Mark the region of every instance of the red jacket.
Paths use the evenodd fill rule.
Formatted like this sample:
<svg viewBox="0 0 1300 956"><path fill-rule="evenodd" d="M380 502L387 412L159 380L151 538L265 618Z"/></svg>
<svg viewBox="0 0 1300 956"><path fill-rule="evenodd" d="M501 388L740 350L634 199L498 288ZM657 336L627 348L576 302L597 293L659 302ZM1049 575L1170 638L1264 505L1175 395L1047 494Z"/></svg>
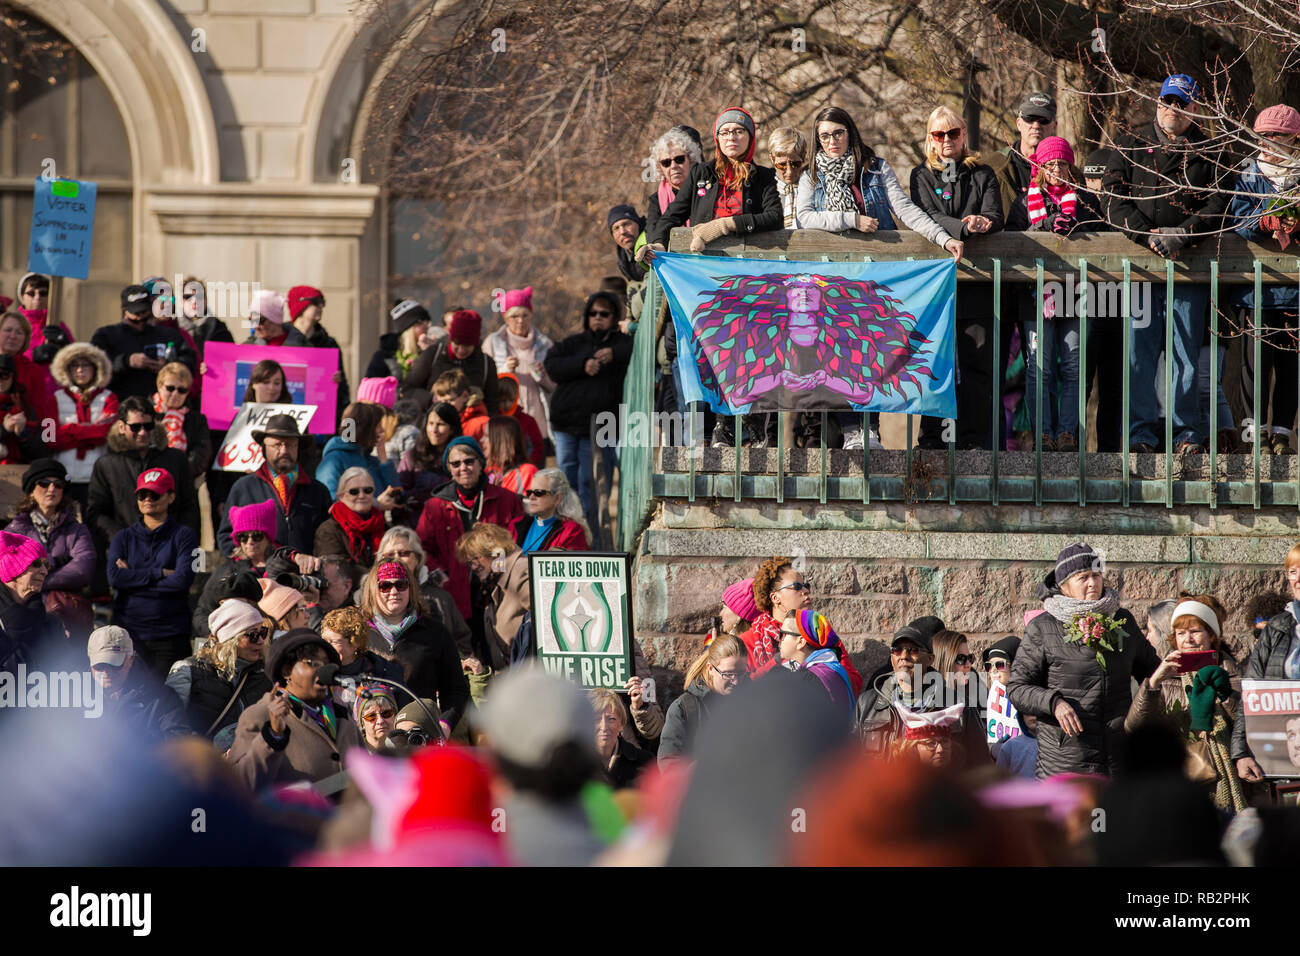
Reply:
<svg viewBox="0 0 1300 956"><path fill-rule="evenodd" d="M535 551L547 551L562 550L585 551L589 546L587 537L581 525L569 519L563 519L552 527L550 533ZM527 535L531 520L527 515L523 515L512 524L510 530L516 542L522 545Z"/></svg>
<svg viewBox="0 0 1300 956"><path fill-rule="evenodd" d="M426 502L417 525L417 532L427 556L426 561L430 569L442 569L449 577L446 587L464 618L470 621L472 613L469 569L455 558L455 543L465 533L460 511L451 503L457 500L456 483L450 482ZM507 529L523 514L519 496L496 486L484 483L481 508L477 521L492 523Z"/></svg>

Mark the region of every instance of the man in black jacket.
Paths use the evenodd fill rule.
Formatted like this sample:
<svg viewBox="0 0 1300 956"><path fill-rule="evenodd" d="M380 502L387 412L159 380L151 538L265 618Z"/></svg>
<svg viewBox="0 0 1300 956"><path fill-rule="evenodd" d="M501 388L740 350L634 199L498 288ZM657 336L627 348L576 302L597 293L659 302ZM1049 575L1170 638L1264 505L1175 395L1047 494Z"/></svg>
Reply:
<svg viewBox="0 0 1300 956"><path fill-rule="evenodd" d="M445 372L458 369L465 375L471 386L481 390L486 408L493 409L499 407L498 371L494 360L482 350L482 316L474 310L460 309L453 312L448 322L448 337L424 350L412 364L402 383L405 389L423 389L430 392L438 378Z"/></svg>
<svg viewBox="0 0 1300 956"><path fill-rule="evenodd" d="M197 357L178 329L159 326L151 322L154 298L148 289L140 285L130 285L121 292L122 319L119 323L97 329L91 339L91 344L103 350L112 359L112 376L109 387L121 400L131 396L151 396L156 390L156 374L168 361L179 361L196 373L198 364Z"/></svg>
<svg viewBox="0 0 1300 956"><path fill-rule="evenodd" d="M289 346L334 349L337 354L339 366L333 378L337 388L336 405L336 425L350 401L350 389L343 369L341 351L337 342L331 337L320 322L325 304L325 298L321 290L310 286L294 286L289 291L286 298L291 324L283 345Z"/></svg>
<svg viewBox="0 0 1300 956"><path fill-rule="evenodd" d="M592 514L592 419L602 413L617 414L623 396L623 382L632 353L633 340L616 329L622 310L620 298L611 293L600 291L589 296L584 307L584 331L566 338L551 349L544 363L547 372L558 385L551 399L551 421L559 467L565 472L571 486L577 490L586 514ZM601 442L601 451L607 477L611 475L615 460L614 443Z"/></svg>
<svg viewBox="0 0 1300 956"><path fill-rule="evenodd" d="M136 483L141 473L152 468L163 468L173 476L176 487L175 499L169 515L199 535L200 511L185 451L167 448L166 432L156 421L154 409L147 399L132 395L119 404L117 421L108 435L108 452L96 460L89 485L86 522L95 538L98 554L107 555L108 544L119 531L138 520L140 514L136 500Z"/></svg>
<svg viewBox="0 0 1300 956"><path fill-rule="evenodd" d="M137 661L132 639L123 627L108 626L97 629L90 634L87 649L91 670L104 698L104 715L106 719L119 723L135 738L155 742L172 737L190 735L192 731L185 719L181 701L174 691L153 677L147 667Z"/></svg>
<svg viewBox="0 0 1300 956"><path fill-rule="evenodd" d="M1220 190L1232 169L1229 159L1194 123L1198 84L1189 76L1178 74L1168 77L1162 86L1155 121L1119 138L1102 182L1109 198L1109 223L1166 259L1219 229L1229 196ZM1208 438L1208 420L1202 418L1198 387L1198 360L1207 320L1208 287L1203 284L1176 283L1172 304L1167 304L1165 282L1154 283L1149 316L1134 316L1130 332L1131 348L1130 439L1133 452L1153 452L1158 445L1155 370L1165 339L1165 319L1174 322L1172 367L1172 396L1166 399L1167 414L1173 415L1173 449L1180 454L1200 451Z"/></svg>

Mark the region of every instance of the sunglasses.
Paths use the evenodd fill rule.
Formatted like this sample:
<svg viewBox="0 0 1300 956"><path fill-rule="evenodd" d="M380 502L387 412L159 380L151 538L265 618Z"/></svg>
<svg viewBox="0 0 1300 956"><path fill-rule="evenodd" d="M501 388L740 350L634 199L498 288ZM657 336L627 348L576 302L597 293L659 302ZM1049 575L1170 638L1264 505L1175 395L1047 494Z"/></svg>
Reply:
<svg viewBox="0 0 1300 956"><path fill-rule="evenodd" d="M377 586L380 592L396 591L400 592L408 590L409 582L405 580L397 579L379 582Z"/></svg>
<svg viewBox="0 0 1300 956"><path fill-rule="evenodd" d="M1185 108L1187 104L1179 97L1170 93L1158 101L1160 105L1172 108L1176 108L1180 109Z"/></svg>
<svg viewBox="0 0 1300 956"><path fill-rule="evenodd" d="M68 367L71 372L79 369L87 369L94 370L95 366L93 363L84 361L75 362L69 363Z"/></svg>
<svg viewBox="0 0 1300 956"><path fill-rule="evenodd" d="M27 571L42 570L49 570L51 566L50 562L45 559L37 559L30 564Z"/></svg>
<svg viewBox="0 0 1300 956"><path fill-rule="evenodd" d="M594 310L594 309L588 312L588 317L612 317L613 315L612 311L602 310Z"/></svg>
<svg viewBox="0 0 1300 956"><path fill-rule="evenodd" d="M66 482L60 479L49 478L47 479L41 479L36 482L37 487L44 489L48 489L52 487L60 490L66 488Z"/></svg>
<svg viewBox="0 0 1300 956"><path fill-rule="evenodd" d="M789 637L797 640L802 638L802 634L796 631L788 631L783 629L779 633L784 637Z"/></svg>
<svg viewBox="0 0 1300 956"><path fill-rule="evenodd" d="M449 460L447 464L449 469L455 469L463 467L468 467L479 460L475 458L463 458L465 459L453 460Z"/></svg>
<svg viewBox="0 0 1300 956"><path fill-rule="evenodd" d="M246 543L256 543L264 540L268 537L265 532L257 531L241 532L235 535L236 541L241 544Z"/></svg>
<svg viewBox="0 0 1300 956"><path fill-rule="evenodd" d="M48 297L49 293L48 288L30 288L23 292L23 296L34 297Z"/></svg>
<svg viewBox="0 0 1300 956"><path fill-rule="evenodd" d="M391 719L396 716L396 711L388 709L369 712L361 717L367 723L372 723L378 719L387 720Z"/></svg>
<svg viewBox="0 0 1300 956"><path fill-rule="evenodd" d="M176 386L168 385L163 388L169 393L176 393L185 394L189 392L189 387L185 386Z"/></svg>
<svg viewBox="0 0 1300 956"><path fill-rule="evenodd" d="M263 626L247 631L242 635L251 644L256 644L264 642L269 637L269 630L264 624Z"/></svg>
<svg viewBox="0 0 1300 956"><path fill-rule="evenodd" d="M954 128L945 130L930 131L930 137L937 141L942 141L946 139L953 141L959 140L964 131L962 128Z"/></svg>
<svg viewBox="0 0 1300 956"><path fill-rule="evenodd" d="M133 433L138 434L147 431L151 431L154 426L154 422L150 421L148 422L142 422L131 424L124 422L125 426Z"/></svg>
<svg viewBox="0 0 1300 956"><path fill-rule="evenodd" d="M686 165L688 159L686 155L680 155L665 159L660 160L660 166L665 169L675 165Z"/></svg>
<svg viewBox="0 0 1300 956"><path fill-rule="evenodd" d="M399 550L395 551L386 552L379 557L381 561L397 560L403 558L408 558L414 556L415 552L411 550Z"/></svg>
<svg viewBox="0 0 1300 956"><path fill-rule="evenodd" d="M972 665L976 662L976 656L973 654L959 654L954 657L955 664L959 666Z"/></svg>
<svg viewBox="0 0 1300 956"><path fill-rule="evenodd" d="M774 169L781 170L796 169L801 168L805 165L802 161L796 160L774 163Z"/></svg>
<svg viewBox="0 0 1300 956"><path fill-rule="evenodd" d="M142 502L153 502L159 500L161 495L153 491L145 489L136 491L136 500Z"/></svg>
<svg viewBox="0 0 1300 956"><path fill-rule="evenodd" d="M985 670L1004 670L1008 669L1008 662L1001 660L994 661L991 661L985 665Z"/></svg>
<svg viewBox="0 0 1300 956"><path fill-rule="evenodd" d="M531 498L538 498L550 495L551 493L549 490L543 489L530 488L524 492L524 497Z"/></svg>
<svg viewBox="0 0 1300 956"><path fill-rule="evenodd" d="M778 591L786 589L792 589L798 591L811 591L811 585L806 582L795 582L790 584L784 585L773 590Z"/></svg>
<svg viewBox="0 0 1300 956"><path fill-rule="evenodd" d="M354 487L347 490L347 495L354 497L361 495L372 495L374 491L374 486L367 486L365 487Z"/></svg>

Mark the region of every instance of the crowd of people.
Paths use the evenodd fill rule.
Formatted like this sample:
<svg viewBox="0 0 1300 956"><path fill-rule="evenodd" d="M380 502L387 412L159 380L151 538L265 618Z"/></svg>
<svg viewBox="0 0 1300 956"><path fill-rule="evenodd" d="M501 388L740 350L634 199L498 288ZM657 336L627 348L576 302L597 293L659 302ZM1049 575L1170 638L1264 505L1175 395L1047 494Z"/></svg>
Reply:
<svg viewBox="0 0 1300 956"><path fill-rule="evenodd" d="M1112 146L1086 151L1057 134L1057 103L1049 93L1031 92L1018 106L1015 141L990 154L971 152L964 117L944 105L932 109L922 132L926 160L909 171L907 189L889 162L863 140L853 116L837 106L818 111L808 135L785 125L766 134L767 167L757 160L758 128L748 111L734 106L719 113L712 130L712 159L707 161L700 133L686 125L670 128L650 148L660 180L645 210L622 203L606 217L632 319L659 320L641 314L650 260L666 246L672 228L689 226L695 253L724 235L803 229L869 234L880 230L911 229L957 260L976 237L1004 231L1048 232L1063 236L1114 230L1167 260L1225 232L1285 249L1300 223L1294 190L1300 181L1300 112L1284 103L1260 109L1253 122L1253 149L1236 149L1250 134L1207 130L1201 88L1189 75L1173 73L1162 84L1152 117L1115 138ZM1097 395L1099 451L1162 451L1160 417L1172 417L1174 453L1208 451L1211 404L1218 404L1218 449L1237 452L1243 446L1222 387L1226 338L1220 342L1218 393L1210 395L1209 284L1177 281L1169 303L1163 281L1154 286L1127 334L1123 314L1100 314L1097 300L1089 305L1087 368L1080 368L1080 318L1074 302L1049 288L1041 305L1033 288L1002 286L1002 354L993 354L994 297L991 282L962 281L956 295L957 447L1078 450L1080 390ZM1261 417L1272 423L1256 431L1264 453L1293 454L1297 395L1295 350L1297 284L1265 282L1257 321L1253 286L1234 286L1222 296L1220 331L1256 327L1262 339L1261 369L1254 369L1254 348L1243 349L1242 401L1252 408L1255 378L1262 379ZM845 411L833 413L825 436L818 416L801 415L794 439L799 447L880 448L879 416ZM672 323L657 325L658 409L686 415ZM741 443L759 448L775 439L774 416L746 415ZM1122 373L1115 359L1130 335L1130 432L1123 436ZM942 420L923 417L917 443L920 448L946 448ZM1166 322L1173 323L1172 390L1166 397L1160 368ZM735 444L732 419L705 419L716 447ZM987 409L991 394L1004 396L1002 420L966 409ZM1042 422L1034 395L1042 376ZM1036 323L1040 304L1045 322L1040 343Z"/></svg>

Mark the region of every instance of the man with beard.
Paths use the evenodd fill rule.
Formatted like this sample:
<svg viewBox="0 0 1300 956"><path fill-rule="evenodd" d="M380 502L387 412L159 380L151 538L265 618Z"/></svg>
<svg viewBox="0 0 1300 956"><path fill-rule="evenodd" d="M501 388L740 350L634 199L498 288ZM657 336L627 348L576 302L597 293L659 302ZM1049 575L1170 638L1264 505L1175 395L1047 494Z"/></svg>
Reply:
<svg viewBox="0 0 1300 956"><path fill-rule="evenodd" d="M253 439L261 445L265 461L258 470L239 479L231 488L227 500L229 507L234 507L273 501L276 506L276 528L275 541L298 552L297 562L302 573L313 573L319 569L319 561L311 556L316 528L328 518L333 499L325 486L306 475L299 467L300 434L297 421L292 415L283 414L270 417L264 429L254 429ZM223 553L229 558L236 547L228 512L223 518L217 540Z"/></svg>
<svg viewBox="0 0 1300 956"><path fill-rule="evenodd" d="M273 642L267 653L266 669L275 686L240 715L229 759L237 774L256 792L270 785L320 781L344 769L344 753L361 745L361 738L346 709L334 707L328 688L318 680L318 669L326 663L340 664L338 655L324 639L306 628L293 630Z"/></svg>

